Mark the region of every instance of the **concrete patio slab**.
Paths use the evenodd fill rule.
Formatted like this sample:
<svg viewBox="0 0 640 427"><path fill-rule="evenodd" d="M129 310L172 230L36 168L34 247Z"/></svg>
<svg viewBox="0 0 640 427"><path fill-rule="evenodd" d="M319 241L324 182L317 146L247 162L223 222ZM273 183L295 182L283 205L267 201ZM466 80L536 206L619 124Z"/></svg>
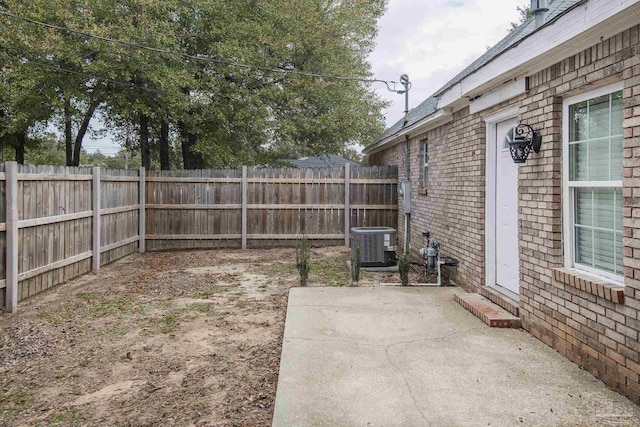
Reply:
<svg viewBox="0 0 640 427"><path fill-rule="evenodd" d="M454 288L295 288L290 290L273 426L509 426L513 425L548 426L640 425L640 409L622 396L606 388L601 382L522 330L490 328L453 301Z"/></svg>

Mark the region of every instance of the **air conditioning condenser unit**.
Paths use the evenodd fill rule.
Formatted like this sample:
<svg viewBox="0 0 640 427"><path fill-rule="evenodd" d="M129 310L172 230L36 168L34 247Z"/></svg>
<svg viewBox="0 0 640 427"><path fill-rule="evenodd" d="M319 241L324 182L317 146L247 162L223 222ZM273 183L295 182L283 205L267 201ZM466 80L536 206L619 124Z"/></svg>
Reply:
<svg viewBox="0 0 640 427"><path fill-rule="evenodd" d="M360 265L365 267L384 266L391 266L396 264L396 230L389 227L353 227L350 231L351 257L355 257L356 251L356 247L360 246Z"/></svg>

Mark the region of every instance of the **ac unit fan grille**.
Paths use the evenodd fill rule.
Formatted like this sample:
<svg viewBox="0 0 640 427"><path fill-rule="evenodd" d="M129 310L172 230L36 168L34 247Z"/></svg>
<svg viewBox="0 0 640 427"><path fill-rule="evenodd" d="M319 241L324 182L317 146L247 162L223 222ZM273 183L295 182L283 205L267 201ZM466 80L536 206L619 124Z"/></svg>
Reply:
<svg viewBox="0 0 640 427"><path fill-rule="evenodd" d="M380 240L380 236L370 235L366 235L361 237L362 239L362 247L364 248L363 255L364 255L363 260L366 262L380 262L383 258L383 254L381 250L381 245L376 241Z"/></svg>

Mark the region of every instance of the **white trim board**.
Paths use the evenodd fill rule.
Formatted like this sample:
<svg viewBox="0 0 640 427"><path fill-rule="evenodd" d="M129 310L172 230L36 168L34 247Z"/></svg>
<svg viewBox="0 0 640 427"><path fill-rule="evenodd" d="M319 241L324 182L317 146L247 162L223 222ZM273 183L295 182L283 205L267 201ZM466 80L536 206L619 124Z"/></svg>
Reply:
<svg viewBox="0 0 640 427"><path fill-rule="evenodd" d="M470 114L474 114L514 98L527 92L527 82L525 77L511 82L507 83L492 91L483 95L479 98L470 102Z"/></svg>
<svg viewBox="0 0 640 427"><path fill-rule="evenodd" d="M512 106L482 117L482 118L488 126L491 123L495 124L502 121L509 119L518 117L519 110L519 106ZM487 132L487 137L489 136Z"/></svg>
<svg viewBox="0 0 640 427"><path fill-rule="evenodd" d="M496 226L495 222L496 216L496 191L497 147L494 142L496 138L496 125L501 122L511 119L518 119L518 106L513 106L483 117L486 124L486 139L485 143L486 155L485 184L485 279L484 285L490 287L496 284Z"/></svg>

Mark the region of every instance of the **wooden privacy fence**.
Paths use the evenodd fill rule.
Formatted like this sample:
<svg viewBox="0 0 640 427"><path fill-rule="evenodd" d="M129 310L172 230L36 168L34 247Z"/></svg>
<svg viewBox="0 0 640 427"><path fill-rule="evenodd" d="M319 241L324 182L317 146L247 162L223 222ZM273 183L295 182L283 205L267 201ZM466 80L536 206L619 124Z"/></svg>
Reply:
<svg viewBox="0 0 640 427"><path fill-rule="evenodd" d="M101 170L97 168L71 167L24 166L9 162L2 165L4 172L0 173L2 183L0 215L5 222L0 223L2 249L6 251L2 265L2 278L0 285L6 310L16 311L17 302L88 271L97 272L100 266L138 250L144 251L144 245L139 243L139 228L144 218L144 192L140 193L139 189L144 187L144 172L135 170Z"/></svg>
<svg viewBox="0 0 640 427"><path fill-rule="evenodd" d="M89 271L98 272L100 266L137 251L201 248L240 248L285 245L306 236L317 244L348 243L349 228L355 226L395 226L397 222L397 168L389 166L315 169L289 169L253 168L183 171L150 171L147 177L144 170L102 170L98 168L72 167L25 166L9 162L0 165L0 299L8 310L15 311L19 301Z"/></svg>
<svg viewBox="0 0 640 427"><path fill-rule="evenodd" d="M150 171L147 177L146 219L147 245L150 250L197 248L241 248L286 245L305 236L319 244L348 243L349 228L355 226L397 226L397 168L388 166L374 167L347 167L313 169L273 168L250 168L218 170Z"/></svg>

